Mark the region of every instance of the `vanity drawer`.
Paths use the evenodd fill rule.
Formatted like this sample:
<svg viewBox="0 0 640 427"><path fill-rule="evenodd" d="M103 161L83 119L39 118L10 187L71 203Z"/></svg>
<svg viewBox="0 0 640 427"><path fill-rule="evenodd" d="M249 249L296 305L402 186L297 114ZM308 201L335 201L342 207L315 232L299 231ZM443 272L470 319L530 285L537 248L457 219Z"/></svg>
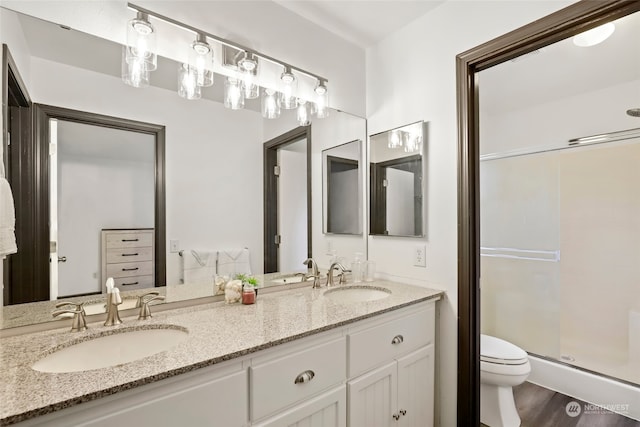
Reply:
<svg viewBox="0 0 640 427"><path fill-rule="evenodd" d="M153 231L135 231L127 232L105 231L106 237L106 249L117 248L146 247L153 247Z"/></svg>
<svg viewBox="0 0 640 427"><path fill-rule="evenodd" d="M431 305L410 315L386 322L370 328L352 333L348 335L349 355L349 378L355 377L375 367L416 349L434 342L435 330L435 306Z"/></svg>
<svg viewBox="0 0 640 427"><path fill-rule="evenodd" d="M290 353L283 357L264 363L258 363L250 368L250 397L251 419L256 420L271 414L280 409L307 398L346 380L346 341L344 337L339 338L295 353Z"/></svg>
<svg viewBox="0 0 640 427"><path fill-rule="evenodd" d="M107 277L119 278L131 276L138 276L153 275L153 261L144 261L142 262L121 263L111 264L107 264L106 269Z"/></svg>
<svg viewBox="0 0 640 427"><path fill-rule="evenodd" d="M117 248L107 249L106 259L108 264L117 263L125 263L143 261L151 261L153 258L153 247L139 247L137 248Z"/></svg>
<svg viewBox="0 0 640 427"><path fill-rule="evenodd" d="M139 289L153 287L155 286L153 278L153 275L147 275L143 276L136 276L130 277L114 278L115 286L122 290L122 291Z"/></svg>

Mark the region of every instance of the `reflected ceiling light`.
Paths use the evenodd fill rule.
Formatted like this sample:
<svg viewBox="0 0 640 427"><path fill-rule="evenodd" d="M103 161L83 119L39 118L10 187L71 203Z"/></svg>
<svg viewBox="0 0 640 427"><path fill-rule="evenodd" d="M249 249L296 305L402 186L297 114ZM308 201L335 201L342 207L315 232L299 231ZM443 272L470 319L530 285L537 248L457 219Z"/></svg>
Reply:
<svg viewBox="0 0 640 427"><path fill-rule="evenodd" d="M198 74L196 68L188 64L181 64L178 70L178 93L180 97L191 100L201 99L201 88L198 84Z"/></svg>
<svg viewBox="0 0 640 427"><path fill-rule="evenodd" d="M278 94L275 90L271 89L265 88L263 92L262 101L262 116L267 119L275 119L280 117L281 111L280 104L280 100Z"/></svg>
<svg viewBox="0 0 640 427"><path fill-rule="evenodd" d="M309 104L306 100L298 99L297 104L296 116L299 126L307 126L311 124L310 119L310 111Z"/></svg>
<svg viewBox="0 0 640 427"><path fill-rule="evenodd" d="M148 71L154 71L157 67L157 56L155 52L156 42L156 33L154 27L149 21L148 14L141 12L137 12L136 18L127 22L127 38L125 59L128 64L135 64L136 68L141 66Z"/></svg>
<svg viewBox="0 0 640 427"><path fill-rule="evenodd" d="M123 81L128 85L138 88L143 88L149 86L150 80L150 71L145 68L143 61L139 60L133 60L129 63L126 59L127 46L123 46L122 52L123 52L121 76Z"/></svg>
<svg viewBox="0 0 640 427"><path fill-rule="evenodd" d="M596 45L602 42L612 35L615 30L615 25L611 22L605 24L600 26L584 32L573 37L573 42L576 46L583 47L588 47Z"/></svg>
<svg viewBox="0 0 640 427"><path fill-rule="evenodd" d="M295 77L292 72L291 67L286 66L284 71L281 75L281 102L282 108L288 109L292 109L297 107L297 100L296 96L297 88L297 81Z"/></svg>
<svg viewBox="0 0 640 427"><path fill-rule="evenodd" d="M245 50L243 58L238 61L238 67L242 77L242 89L244 92L245 99L254 99L259 97L259 87L257 83L257 76L258 64L253 53L247 52Z"/></svg>
<svg viewBox="0 0 640 427"><path fill-rule="evenodd" d="M326 80L318 79L318 83L314 90L316 97L313 111L318 118L324 118L328 117L329 113L328 106L328 95L327 82Z"/></svg>
<svg viewBox="0 0 640 427"><path fill-rule="evenodd" d="M401 147L402 145L402 140L401 131L397 129L390 131L389 133L388 138L388 148L392 149Z"/></svg>
<svg viewBox="0 0 640 427"><path fill-rule="evenodd" d="M195 69L197 85L201 87L207 87L213 85L214 81L214 71L213 73L214 63L213 50L206 40L206 36L199 33L195 41L190 45L189 54L189 65Z"/></svg>
<svg viewBox="0 0 640 427"><path fill-rule="evenodd" d="M242 89L242 83L240 79L232 77L227 77L225 84L224 97L224 106L229 109L235 110L244 109L245 99L244 93Z"/></svg>

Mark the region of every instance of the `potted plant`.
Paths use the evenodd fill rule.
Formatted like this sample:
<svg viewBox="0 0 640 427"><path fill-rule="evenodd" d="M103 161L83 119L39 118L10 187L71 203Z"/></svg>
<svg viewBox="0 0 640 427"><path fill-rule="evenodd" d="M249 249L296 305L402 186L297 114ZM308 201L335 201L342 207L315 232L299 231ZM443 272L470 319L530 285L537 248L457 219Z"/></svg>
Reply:
<svg viewBox="0 0 640 427"><path fill-rule="evenodd" d="M244 287L245 285L250 286L252 287L255 292L255 293L257 297L258 289L258 280L254 277L244 274L240 273L235 275L235 279L241 281Z"/></svg>

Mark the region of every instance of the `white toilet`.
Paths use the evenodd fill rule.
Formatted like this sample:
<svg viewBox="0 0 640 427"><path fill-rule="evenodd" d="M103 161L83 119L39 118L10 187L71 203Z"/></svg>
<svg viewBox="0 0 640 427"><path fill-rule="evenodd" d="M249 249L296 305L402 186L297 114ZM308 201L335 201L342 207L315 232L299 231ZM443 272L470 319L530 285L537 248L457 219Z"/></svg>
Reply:
<svg viewBox="0 0 640 427"><path fill-rule="evenodd" d="M523 383L527 378L531 370L527 354L525 351L513 344L498 338L486 335L481 335L481 357L480 366L481 388L481 423L491 427L519 427L521 422L514 401L512 387Z"/></svg>

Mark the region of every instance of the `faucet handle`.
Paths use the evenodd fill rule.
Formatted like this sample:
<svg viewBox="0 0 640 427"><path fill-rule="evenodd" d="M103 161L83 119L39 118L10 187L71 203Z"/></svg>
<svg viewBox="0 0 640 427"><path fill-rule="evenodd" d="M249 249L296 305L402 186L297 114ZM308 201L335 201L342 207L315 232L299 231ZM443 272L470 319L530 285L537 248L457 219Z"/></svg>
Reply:
<svg viewBox="0 0 640 427"><path fill-rule="evenodd" d="M51 313L53 317L57 317L63 314L73 314L72 325L71 332L78 332L83 331L87 329L85 317L84 303L77 303L69 301L64 301L56 303L55 307L59 308L67 306L72 306L76 309L65 309L55 310Z"/></svg>
<svg viewBox="0 0 640 427"><path fill-rule="evenodd" d="M138 320L144 320L150 317L152 317L150 312L149 303L155 300L165 300L165 296L159 295L159 292L153 291L142 295L138 297L138 301L136 307L140 307L140 310ZM151 298L146 298L147 296L151 296Z"/></svg>

